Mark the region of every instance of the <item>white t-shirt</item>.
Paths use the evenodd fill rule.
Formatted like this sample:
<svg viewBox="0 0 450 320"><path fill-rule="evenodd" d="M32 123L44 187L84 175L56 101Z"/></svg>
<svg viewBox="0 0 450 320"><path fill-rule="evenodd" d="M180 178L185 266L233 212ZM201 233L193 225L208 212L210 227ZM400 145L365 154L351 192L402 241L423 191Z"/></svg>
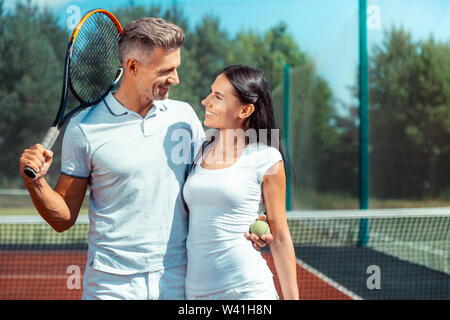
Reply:
<svg viewBox="0 0 450 320"><path fill-rule="evenodd" d="M191 173L187 180L183 190L186 203L189 209L189 229L187 241L187 250L188 258L186 282L186 291L192 295L206 295L247 285L252 285L255 289L266 285L268 281L273 281L271 272L260 252L254 249L251 242L244 237L244 232L248 231L251 224L257 217L262 204L262 180L268 169L278 162L283 160L280 152L276 149L261 143L248 145L238 160L231 166L221 169L205 169L200 166L201 159Z"/></svg>

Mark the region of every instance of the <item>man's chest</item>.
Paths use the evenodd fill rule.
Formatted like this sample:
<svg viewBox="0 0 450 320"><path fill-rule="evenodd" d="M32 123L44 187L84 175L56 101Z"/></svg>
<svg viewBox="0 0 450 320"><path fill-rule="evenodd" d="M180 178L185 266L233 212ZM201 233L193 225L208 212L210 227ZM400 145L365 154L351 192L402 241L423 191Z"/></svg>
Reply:
<svg viewBox="0 0 450 320"><path fill-rule="evenodd" d="M145 124L135 122L124 128L109 128L108 133L103 134L101 138L95 140L92 146L91 160L92 176L104 176L111 175L117 177L123 177L134 175L145 177L156 173L160 174L169 170L175 172L184 172L189 162L192 139L191 129L189 125L181 122L164 124L160 123L156 126L149 128L144 127Z"/></svg>

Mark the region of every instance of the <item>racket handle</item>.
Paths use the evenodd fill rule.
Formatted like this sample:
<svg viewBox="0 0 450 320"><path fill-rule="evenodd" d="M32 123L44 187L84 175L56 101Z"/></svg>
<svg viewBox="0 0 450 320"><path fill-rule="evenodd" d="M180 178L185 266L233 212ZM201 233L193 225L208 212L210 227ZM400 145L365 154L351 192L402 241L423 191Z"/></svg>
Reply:
<svg viewBox="0 0 450 320"><path fill-rule="evenodd" d="M42 146L47 150L51 150L51 149L57 138L60 132L60 131L57 127L53 126L48 129L48 130L41 143ZM37 174L33 169L29 167L25 167L24 170L24 174L29 177L33 179L36 178Z"/></svg>
<svg viewBox="0 0 450 320"><path fill-rule="evenodd" d="M42 146L47 150L51 150L52 147L59 135L60 131L57 127L53 126L48 129L48 130L41 143Z"/></svg>
<svg viewBox="0 0 450 320"><path fill-rule="evenodd" d="M30 178L35 179L37 175L37 174L33 169L29 167L25 167L24 170L24 174Z"/></svg>

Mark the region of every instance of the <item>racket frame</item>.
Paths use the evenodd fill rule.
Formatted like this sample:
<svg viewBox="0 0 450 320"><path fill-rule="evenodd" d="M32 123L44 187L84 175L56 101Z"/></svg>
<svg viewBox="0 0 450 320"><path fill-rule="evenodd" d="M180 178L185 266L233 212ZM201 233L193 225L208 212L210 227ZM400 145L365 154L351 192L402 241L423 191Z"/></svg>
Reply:
<svg viewBox="0 0 450 320"><path fill-rule="evenodd" d="M103 9L94 9L87 12L80 20L72 32L69 39L65 57L63 79L63 84L59 108L52 126L47 131L41 143L45 150L50 150L59 135L60 130L68 119L81 110L101 102L120 80L123 73L123 67L119 64L115 79L105 93L96 100L92 102L87 103L82 100L70 84L69 75L69 69L71 60L73 44L74 44L77 36L83 25L89 17L96 13L102 13L107 15L115 25L120 35L123 31L122 27L116 17L108 11ZM70 111L65 116L64 114L67 104L69 87L72 93L81 104ZM37 177L37 173L30 167L24 168L24 173L29 177L34 179Z"/></svg>

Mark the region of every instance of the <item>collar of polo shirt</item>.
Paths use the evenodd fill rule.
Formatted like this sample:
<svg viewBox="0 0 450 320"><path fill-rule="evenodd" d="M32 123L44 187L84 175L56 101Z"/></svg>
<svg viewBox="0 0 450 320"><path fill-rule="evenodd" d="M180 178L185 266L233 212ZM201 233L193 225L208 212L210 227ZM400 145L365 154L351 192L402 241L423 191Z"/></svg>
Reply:
<svg viewBox="0 0 450 320"><path fill-rule="evenodd" d="M113 92L111 92L105 97L104 102L107 108L111 113L112 114L116 116L121 116L127 114L131 110L129 110L125 107L113 96ZM153 106L155 106L157 111L165 111L168 109L167 108L161 100L157 100L153 101Z"/></svg>

